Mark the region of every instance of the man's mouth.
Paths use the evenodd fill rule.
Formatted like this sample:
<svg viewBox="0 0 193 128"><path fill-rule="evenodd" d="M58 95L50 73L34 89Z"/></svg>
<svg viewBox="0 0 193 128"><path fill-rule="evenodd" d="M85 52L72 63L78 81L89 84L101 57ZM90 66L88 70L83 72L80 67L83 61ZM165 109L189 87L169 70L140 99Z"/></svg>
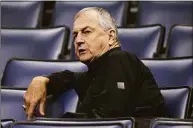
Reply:
<svg viewBox="0 0 193 128"><path fill-rule="evenodd" d="M79 54L83 54L86 50L87 49L80 49L78 50Z"/></svg>

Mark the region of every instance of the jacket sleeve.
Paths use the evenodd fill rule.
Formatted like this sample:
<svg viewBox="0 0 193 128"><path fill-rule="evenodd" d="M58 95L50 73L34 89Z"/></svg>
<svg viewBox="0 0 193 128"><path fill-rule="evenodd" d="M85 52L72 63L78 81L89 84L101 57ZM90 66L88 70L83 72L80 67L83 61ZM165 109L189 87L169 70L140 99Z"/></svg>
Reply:
<svg viewBox="0 0 193 128"><path fill-rule="evenodd" d="M46 87L47 87L47 95L54 95L52 96L57 97L66 90L71 88L75 88L75 85L76 77L75 73L68 70L65 70L65 71L53 73L51 75L47 76L46 76L49 80L49 82Z"/></svg>
<svg viewBox="0 0 193 128"><path fill-rule="evenodd" d="M101 79L104 79L104 88L102 92L98 95L95 98L95 104L96 102L94 109L92 109L92 113L97 117L115 117L133 115L133 114L135 110L135 100L137 89L138 88L134 86L138 84L137 82L136 84L137 79L140 78L140 74L137 73L139 69L138 65L135 60L135 57L131 60L126 54L123 53L119 54L114 54L110 56L106 66L105 72L104 78Z"/></svg>

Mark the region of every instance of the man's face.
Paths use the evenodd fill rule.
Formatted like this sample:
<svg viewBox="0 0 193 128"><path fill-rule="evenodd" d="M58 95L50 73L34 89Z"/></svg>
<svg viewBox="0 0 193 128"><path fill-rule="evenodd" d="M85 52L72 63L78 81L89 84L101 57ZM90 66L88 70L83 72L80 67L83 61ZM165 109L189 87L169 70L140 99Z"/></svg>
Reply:
<svg viewBox="0 0 193 128"><path fill-rule="evenodd" d="M88 63L90 62L99 56L102 55L102 52L106 52L108 48L108 43L109 37L107 31L106 31L100 26L99 21L97 15L97 13L93 11L86 11L88 12L84 12L81 14L75 19L74 26L73 34L74 38L75 52L78 59L84 63Z"/></svg>

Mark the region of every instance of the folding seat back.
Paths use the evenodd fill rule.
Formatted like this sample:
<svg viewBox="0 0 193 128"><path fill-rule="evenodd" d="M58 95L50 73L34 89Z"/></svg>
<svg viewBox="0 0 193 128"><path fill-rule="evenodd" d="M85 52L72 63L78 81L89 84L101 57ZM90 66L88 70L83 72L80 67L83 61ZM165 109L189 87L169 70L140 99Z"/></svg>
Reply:
<svg viewBox="0 0 193 128"><path fill-rule="evenodd" d="M138 57L143 58L152 58L158 56L158 55L160 52L160 51L164 37L165 29L160 25L148 25L150 26L136 27L131 28L127 28L121 27L123 28L118 28L118 38L120 42L122 50L136 54ZM72 58L75 59L76 59L75 55L75 51L73 50Z"/></svg>
<svg viewBox="0 0 193 128"><path fill-rule="evenodd" d="M82 9L86 7L101 7L109 11L116 21L117 26L122 26L126 25L126 19L128 6L128 2L117 1L109 2L100 1L82 2L84 1L78 2L61 1L57 1L55 7L53 16L52 23L54 26L62 25L66 25L72 28L75 14Z"/></svg>
<svg viewBox="0 0 193 128"><path fill-rule="evenodd" d="M69 61L65 62L66 61L56 61L36 60L18 59L13 59L8 62L2 79L2 85L18 87L23 88L27 88L29 85L31 81L35 76L48 75L54 72L64 71L65 70L69 70L75 72L83 72L87 70L87 66L82 63L78 61L73 62ZM67 111L70 112L75 112L76 110L77 105L78 101L78 97L74 89L71 89L61 95L57 100L53 102L52 106L54 111L53 112L51 116L53 117L57 117Z"/></svg>
<svg viewBox="0 0 193 128"><path fill-rule="evenodd" d="M58 1L57 0L53 14L52 23L53 26L64 25L69 26L72 34L72 29L73 25L74 17L77 12L86 7L101 7L109 11L116 21L117 26L122 26L126 25L126 21L128 5L128 2L118 1L109 2L111 1L106 2L102 1L96 1L84 2L82 1L80 2ZM67 46L69 50L70 49L71 49L73 43L72 42L72 36L70 36L69 45Z"/></svg>
<svg viewBox="0 0 193 128"><path fill-rule="evenodd" d="M110 123L106 124L102 123L90 123L78 124L80 123L71 124L55 123L50 123L34 122L17 122L16 124L15 122L13 128L35 128L33 127L38 128L125 128L121 125L123 124L117 123Z"/></svg>
<svg viewBox="0 0 193 128"><path fill-rule="evenodd" d="M163 88L162 87L161 92L164 98L166 108L167 108L169 115L173 118L179 118L184 119L189 117L190 116L191 108L192 103L191 105L192 100L191 102L192 95L190 87L185 87L185 86L183 87L173 87Z"/></svg>
<svg viewBox="0 0 193 128"><path fill-rule="evenodd" d="M174 118L176 119L172 118L156 118L152 120L150 126L150 128L192 128L193 124L193 121L190 119L178 119Z"/></svg>
<svg viewBox="0 0 193 128"><path fill-rule="evenodd" d="M1 119L1 128L11 128L13 124L14 121L15 123L15 120L11 119Z"/></svg>
<svg viewBox="0 0 193 128"><path fill-rule="evenodd" d="M178 1L179 2L173 1L139 1L139 5L138 18L137 24L140 25L159 24L161 24L165 26L166 28L166 36L165 40L164 47L166 46L166 42L169 30L173 24L181 24L192 25L193 21L193 16L192 14L193 10L192 6L192 2Z"/></svg>
<svg viewBox="0 0 193 128"><path fill-rule="evenodd" d="M160 48L161 48L164 37L164 28L160 25L151 25L153 26L149 26L130 28L118 28L118 37L121 44L121 46L122 50L134 53L135 54L139 57L142 58L153 58L156 54L160 52Z"/></svg>
<svg viewBox="0 0 193 128"><path fill-rule="evenodd" d="M1 27L4 28L36 28L41 25L40 24L42 18L43 8L43 2L41 1L19 1L15 2L11 1L4 1L2 2L1 3Z"/></svg>
<svg viewBox="0 0 193 128"><path fill-rule="evenodd" d="M193 44L193 26L188 26L176 25L172 27L170 31L167 43L166 49L166 53L167 57L178 57L189 56L193 56L193 49L192 51Z"/></svg>
<svg viewBox="0 0 193 128"><path fill-rule="evenodd" d="M22 106L24 103L23 96L25 92L25 90L20 89L16 89L6 88L2 87L1 90L1 118L4 119L12 119L10 118L17 120L26 120L26 115L24 109L23 110Z"/></svg>
<svg viewBox="0 0 193 128"><path fill-rule="evenodd" d="M49 75L54 72L64 71L65 70L69 70L75 72L82 72L87 71L87 66L82 63L78 61L71 61L53 60L43 60L25 59L20 59L14 58L16 59L12 59L7 63L3 77L1 83L1 85L6 86L11 86L23 88L27 88L31 81L35 76Z"/></svg>
<svg viewBox="0 0 193 128"><path fill-rule="evenodd" d="M51 117L53 118L57 118L61 116L67 112L70 112L75 113L77 109L78 105L78 101L79 99L77 94L75 90L74 89L70 89L66 91L58 97L57 98L56 100L53 100L52 105L51 103L52 109Z"/></svg>
<svg viewBox="0 0 193 128"><path fill-rule="evenodd" d="M14 119L18 121L22 121L27 120L26 114L23 107L22 106L24 103L24 97L23 99L24 94L26 91L25 89L9 87L2 86L1 91L1 118L4 119L10 119L10 118ZM45 111L45 117L57 117L62 113L65 111L70 111L75 112L77 105L78 99L77 95L72 91L74 90L69 90L68 92L64 93L65 95L59 97L61 100L62 98L65 100L58 102L58 100L53 100L52 96L47 96ZM36 107L35 110L35 115L33 115L37 117L40 116L38 107ZM56 106L55 104L60 104ZM69 95L69 96L67 95L68 93ZM56 107L60 106L59 107L59 108Z"/></svg>
<svg viewBox="0 0 193 128"><path fill-rule="evenodd" d="M193 86L192 80L193 74L192 75L193 69L193 57L180 57L178 58L155 59L143 59L142 62L148 67L152 73L159 87L172 86L179 86L184 85L189 86Z"/></svg>
<svg viewBox="0 0 193 128"><path fill-rule="evenodd" d="M103 119L105 118L101 119L103 118L97 119L72 119L56 118L36 118L32 121L36 122L53 123L59 124L57 123L64 124L86 124L84 123L89 124L97 124L104 123L102 124L117 123L121 123L124 127L129 128L134 128L135 124L135 119L131 117L124 117L120 118L107 118Z"/></svg>
<svg viewBox="0 0 193 128"><path fill-rule="evenodd" d="M27 58L40 59L52 59L56 60L63 51L62 51L64 43L67 42L68 36L68 28L64 27L55 27L57 28L39 29L1 29L1 47L0 56L1 60L0 65L0 72L3 72L3 70L7 61L8 60L13 57Z"/></svg>

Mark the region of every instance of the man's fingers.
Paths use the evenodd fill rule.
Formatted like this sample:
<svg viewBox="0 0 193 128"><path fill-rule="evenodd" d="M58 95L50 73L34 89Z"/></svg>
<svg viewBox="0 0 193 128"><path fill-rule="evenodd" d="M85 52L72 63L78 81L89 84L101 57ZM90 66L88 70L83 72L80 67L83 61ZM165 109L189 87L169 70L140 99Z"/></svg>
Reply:
<svg viewBox="0 0 193 128"><path fill-rule="evenodd" d="M40 102L39 110L40 114L44 116L45 114L45 110L46 98L42 98L42 100Z"/></svg>
<svg viewBox="0 0 193 128"><path fill-rule="evenodd" d="M28 115L27 118L27 120L31 120L33 116L34 115Z"/></svg>
<svg viewBox="0 0 193 128"><path fill-rule="evenodd" d="M27 112L28 120L32 119L33 115L36 105L36 103L34 102L32 102L29 107L29 108Z"/></svg>
<svg viewBox="0 0 193 128"><path fill-rule="evenodd" d="M34 114L36 114L38 113L36 113L35 113L35 109L37 105L37 104L41 103L39 110L41 112L37 112L40 114L44 115L45 102L44 98L44 94L46 91L46 83L48 82L48 78L39 76L38 76L34 78L33 79L28 88L25 94L24 95L24 105L26 106L25 110L27 115L28 120L30 120Z"/></svg>
<svg viewBox="0 0 193 128"><path fill-rule="evenodd" d="M25 109L24 109L27 115L27 113L29 108L30 102L29 98L26 96L26 92L24 95L24 104L23 109L25 106Z"/></svg>

